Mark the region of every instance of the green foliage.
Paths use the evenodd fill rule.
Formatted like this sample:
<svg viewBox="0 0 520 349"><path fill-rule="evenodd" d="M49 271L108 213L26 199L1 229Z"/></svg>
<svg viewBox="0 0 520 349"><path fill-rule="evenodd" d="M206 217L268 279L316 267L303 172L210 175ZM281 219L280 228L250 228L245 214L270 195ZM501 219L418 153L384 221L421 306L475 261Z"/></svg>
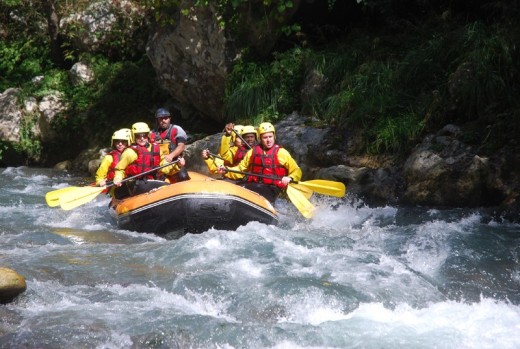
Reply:
<svg viewBox="0 0 520 349"><path fill-rule="evenodd" d="M383 116L377 119L375 123L369 130L368 134L372 142L368 145L367 149L370 153L375 154L386 152L391 152L403 154L411 148L419 139L420 134L423 130L424 124L420 117L412 111L395 116Z"/></svg>
<svg viewBox="0 0 520 349"><path fill-rule="evenodd" d="M248 63L243 62L235 65L228 82L226 97L226 107L228 115L233 119L245 118L275 120L283 113L288 113L299 108L299 90L303 81L307 51L298 48L282 53L275 53L275 59L270 64Z"/></svg>
<svg viewBox="0 0 520 349"><path fill-rule="evenodd" d="M37 123L37 116L33 115L28 115L21 120L20 127L20 141L16 145L14 149L25 154L30 162L37 162L41 160L40 157L41 157L42 147L40 140L36 137L33 130Z"/></svg>
<svg viewBox="0 0 520 349"><path fill-rule="evenodd" d="M9 42L11 41L0 41L0 67L0 92L10 87L16 86L27 82L28 77L31 78L41 74L42 70L49 66L48 53L46 46L42 47L39 43L29 39L29 40Z"/></svg>
<svg viewBox="0 0 520 349"><path fill-rule="evenodd" d="M240 16L241 12L246 13L252 8L257 8L251 12L261 13L266 18L273 18L282 23L284 13L294 8L294 0L263 0L259 1L243 0L220 0L216 1L202 0L196 0L193 6L204 7L214 6L217 11L217 19L221 28L224 28L237 35L238 28L250 28L251 24L249 21L251 18L247 16ZM300 30L299 24L292 24L290 25L282 26L280 30L287 35L293 32ZM191 13L191 8L185 8L181 10L182 15L189 16Z"/></svg>
<svg viewBox="0 0 520 349"><path fill-rule="evenodd" d="M450 122L475 124L474 131L467 138L467 142L482 143L484 147L497 145L503 137L515 138L520 131L520 48L520 28L514 15L507 21L446 21L451 12L437 13L439 9L424 0L404 3L396 0L358 0L366 14L379 13L385 21L381 28L355 28L337 42L317 48L306 42L305 48L295 47L273 54L268 61L244 50L241 60L234 64L226 89L226 109L230 119L257 124L262 121L275 121L294 110L310 114L319 123L342 128L363 128L365 149L373 153L404 153L418 141L423 132L431 132ZM108 48L98 55L85 55L74 48L73 42L85 27L80 23L69 23L64 33L63 49L70 62L81 60L90 64L96 77L94 82L76 86L72 84L66 71L53 68L49 56L49 40L44 29L45 17L38 2L23 0L0 1L0 32L5 40L0 41L0 91L13 86L23 88L22 97L34 96L38 98L59 92L67 104L67 110L54 118L52 126L68 146L60 151L73 153L85 148L87 143L104 144L115 129L128 126L137 121L153 122L151 108L169 98L157 84L154 71L143 52L139 52L136 42L143 37L125 38L121 35L128 22L123 17L117 22ZM248 38L240 30L252 31L250 19L267 19L261 23L278 22L280 31L289 36L303 29L299 23L284 23L284 15L295 8L292 0L195 0L192 6L213 6L217 11L217 21L239 45L241 38ZM180 9L181 0L145 0L143 3L160 25L174 24L180 15L190 16L193 7ZM34 120L29 118L22 124L20 149L34 160L41 158L44 145L34 140ZM56 2L59 14L85 9L91 4L85 0L71 2ZM507 4L479 1L473 16L487 7L498 13L507 13ZM335 7L337 0L327 0L329 11ZM30 81L37 76L44 76L40 82ZM485 137L477 131L486 130ZM471 2L462 2L470 8ZM241 19L240 13L248 14Z"/></svg>
<svg viewBox="0 0 520 349"><path fill-rule="evenodd" d="M472 138L474 142L494 143L501 133L514 138L514 130L520 130L519 110L520 52L517 43L520 39L520 30L516 24L485 25L479 22L472 22L464 26L457 25L402 36L353 33L339 45L331 45L323 50L295 49L273 56L272 62L243 61L235 67L229 84L226 103L230 114L273 120L291 110L300 108L326 123L341 128L364 128L365 150L375 153L389 152L403 153L410 149L425 131L434 131L447 123L475 121L489 129L488 135L479 140ZM304 79L313 88L304 100L300 99Z"/></svg>
<svg viewBox="0 0 520 349"><path fill-rule="evenodd" d="M153 112L147 109L149 105L158 104L167 98L167 94L158 86L153 69L144 55L140 61L123 61L114 63L101 55L89 58L96 77L94 83L75 86L69 86L65 92L68 100L72 102L71 109L74 117L67 116L67 123L79 128L85 127L88 122L88 129L94 133L86 133L87 141L95 143L105 143L116 128L129 127L133 123L138 121L151 122Z"/></svg>
<svg viewBox="0 0 520 349"><path fill-rule="evenodd" d="M175 24L175 18L174 14L178 11L180 4L180 0L146 0L145 3L146 6L152 14L155 21L157 23L161 26L171 25ZM184 12L185 15L188 15L189 10L188 12Z"/></svg>
<svg viewBox="0 0 520 349"><path fill-rule="evenodd" d="M452 97L458 104L465 119L470 120L481 116L488 111L498 108L500 103L511 103L515 99L511 92L517 89L519 74L517 59L519 54L517 42L509 33L500 33L477 22L467 26L460 39L462 46L460 64L450 76L450 84L459 86L452 86Z"/></svg>

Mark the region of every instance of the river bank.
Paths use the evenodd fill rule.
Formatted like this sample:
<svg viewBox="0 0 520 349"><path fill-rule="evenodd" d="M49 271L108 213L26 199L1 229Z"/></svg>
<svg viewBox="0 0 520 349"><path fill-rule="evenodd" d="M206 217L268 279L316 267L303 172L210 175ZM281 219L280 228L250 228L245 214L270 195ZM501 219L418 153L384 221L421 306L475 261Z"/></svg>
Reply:
<svg viewBox="0 0 520 349"><path fill-rule="evenodd" d="M304 172L304 180L315 179L325 179L343 182L347 185L347 196L359 198L371 206L391 204L411 207L416 206L436 208L459 208L486 207L491 211L495 211L497 217L501 217L515 221L519 220L519 209L520 183L518 170L520 166L520 149L513 143L491 155L484 155L479 147L466 144L463 139L464 135L460 127L451 124L447 125L435 134L427 135L421 143L405 158L374 156L359 153L358 138L354 132L339 134L336 129L326 126L317 127L309 126L309 119L293 113L275 125L277 132L277 141L289 150ZM186 152L187 168L197 172L207 173L207 168L200 155L203 149L207 148L217 152L220 142L221 134L215 134L188 144ZM57 165L58 168L94 174L102 157L98 148L85 150L78 158Z"/></svg>

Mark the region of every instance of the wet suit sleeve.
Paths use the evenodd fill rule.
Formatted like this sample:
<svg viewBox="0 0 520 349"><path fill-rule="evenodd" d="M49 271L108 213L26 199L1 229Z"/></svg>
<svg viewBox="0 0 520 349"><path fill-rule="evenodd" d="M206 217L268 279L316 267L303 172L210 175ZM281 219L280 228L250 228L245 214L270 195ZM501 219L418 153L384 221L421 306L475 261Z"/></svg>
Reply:
<svg viewBox="0 0 520 349"><path fill-rule="evenodd" d="M177 134L175 137L176 148L169 154L173 154L170 158L170 160L173 160L184 152L186 143L187 143L187 135L183 128L177 125L172 126L177 129Z"/></svg>
<svg viewBox="0 0 520 349"><path fill-rule="evenodd" d="M105 155L101 162L101 163L97 171L96 170L95 179L96 185L98 185L100 181L105 180L107 176L109 168L113 161L113 159L112 155L108 154L106 155Z"/></svg>
<svg viewBox="0 0 520 349"><path fill-rule="evenodd" d="M281 148L278 152L278 159L281 165L287 169L288 171L288 176L292 178L293 181L300 181L302 177L302 173L301 169L297 164L290 154L285 148Z"/></svg>
<svg viewBox="0 0 520 349"><path fill-rule="evenodd" d="M223 165L223 161L220 159L212 157L208 157L210 158L204 160L208 168L209 172L213 174L217 174L218 172L218 170L217 170L219 166Z"/></svg>
<svg viewBox="0 0 520 349"><path fill-rule="evenodd" d="M174 165L163 167L165 168L160 169L160 172L165 174L169 176L171 176L175 174L180 171L181 168L178 163L172 164ZM163 157L160 162L160 166L166 165L168 162Z"/></svg>
<svg viewBox="0 0 520 349"><path fill-rule="evenodd" d="M252 149L250 149L245 155L241 162L238 165L228 168L236 171L245 172L249 172L250 164L252 153ZM232 179L240 179L244 177L244 175L242 174L231 172L226 172L225 177Z"/></svg>
<svg viewBox="0 0 520 349"><path fill-rule="evenodd" d="M137 160L137 154L133 149L129 148L127 148L122 154L120 160L116 166L115 169L115 173L114 180L122 180L125 176L125 171L126 167L132 163Z"/></svg>
<svg viewBox="0 0 520 349"><path fill-rule="evenodd" d="M232 137L224 133L222 136L219 151L219 156L220 156L228 163L232 164L233 162L234 156L237 150L237 148L233 146L231 145L232 139ZM234 151L233 153L233 148L235 148Z"/></svg>

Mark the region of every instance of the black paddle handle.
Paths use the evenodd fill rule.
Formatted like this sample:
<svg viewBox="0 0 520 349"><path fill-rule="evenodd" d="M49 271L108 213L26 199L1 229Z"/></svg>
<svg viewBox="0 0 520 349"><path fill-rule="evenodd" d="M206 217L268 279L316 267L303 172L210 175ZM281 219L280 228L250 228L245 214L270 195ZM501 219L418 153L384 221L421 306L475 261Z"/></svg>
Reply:
<svg viewBox="0 0 520 349"><path fill-rule="evenodd" d="M244 139L233 127L233 131L236 135L238 137L242 140L242 142L246 144L249 149L253 149L252 148Z"/></svg>
<svg viewBox="0 0 520 349"><path fill-rule="evenodd" d="M270 176L259 174L252 173L248 172L244 172L230 169L226 167L226 170L229 172L241 174L249 176L254 176L268 179L275 180L281 180L281 178L279 177ZM291 183L293 183L297 184L298 182L291 179Z"/></svg>

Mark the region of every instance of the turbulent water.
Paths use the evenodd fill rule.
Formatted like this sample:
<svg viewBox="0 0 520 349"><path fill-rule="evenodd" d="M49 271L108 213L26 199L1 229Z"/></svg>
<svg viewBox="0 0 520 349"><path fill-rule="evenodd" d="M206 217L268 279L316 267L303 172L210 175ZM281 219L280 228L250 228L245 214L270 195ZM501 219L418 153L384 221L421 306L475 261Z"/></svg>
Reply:
<svg viewBox="0 0 520 349"><path fill-rule="evenodd" d="M520 348L520 225L494 219L482 210L450 210L404 209L390 206L371 208L348 196L343 200L321 197L311 198L318 211L315 218L308 221L302 218L289 202L276 203L282 219L278 227L253 222L234 231L212 230L174 240L118 229L107 211L107 197L102 194L91 202L70 211L47 207L45 192L76 184L81 180L50 169L0 168L0 265L13 269L26 277L27 291L12 303L0 307L0 348L438 348Z"/></svg>

